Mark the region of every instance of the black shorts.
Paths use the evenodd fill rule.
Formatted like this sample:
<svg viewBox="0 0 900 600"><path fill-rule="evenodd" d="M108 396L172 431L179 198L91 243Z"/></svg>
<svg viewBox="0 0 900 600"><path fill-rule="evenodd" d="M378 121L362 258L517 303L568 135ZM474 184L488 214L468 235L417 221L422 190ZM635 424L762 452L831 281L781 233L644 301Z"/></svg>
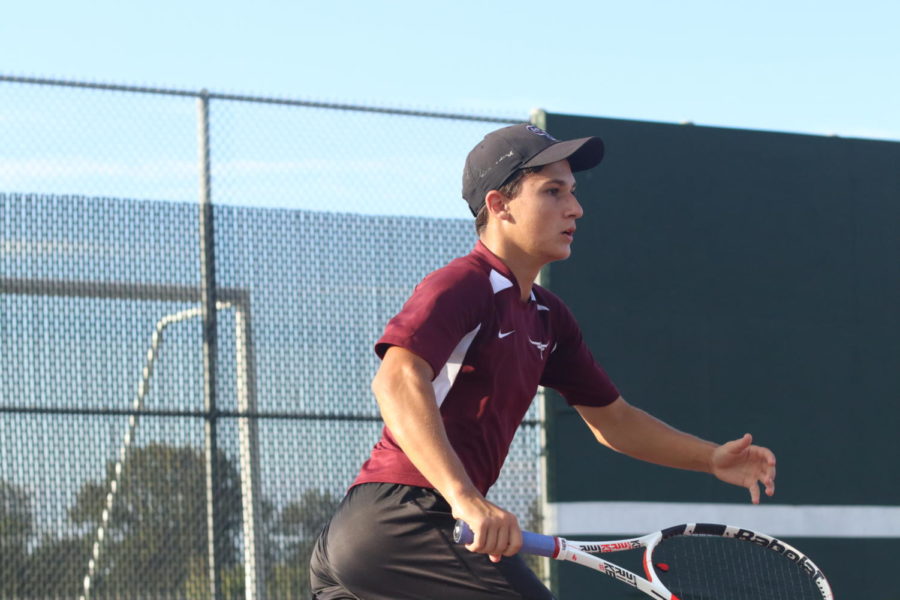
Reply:
<svg viewBox="0 0 900 600"><path fill-rule="evenodd" d="M492 563L487 555L473 553L452 541L453 518L448 503L433 490L397 484L369 483L356 486L351 489L318 539L310 562L310 578L313 597L318 600L555 600L553 596L519 556L505 557L498 563Z"/></svg>

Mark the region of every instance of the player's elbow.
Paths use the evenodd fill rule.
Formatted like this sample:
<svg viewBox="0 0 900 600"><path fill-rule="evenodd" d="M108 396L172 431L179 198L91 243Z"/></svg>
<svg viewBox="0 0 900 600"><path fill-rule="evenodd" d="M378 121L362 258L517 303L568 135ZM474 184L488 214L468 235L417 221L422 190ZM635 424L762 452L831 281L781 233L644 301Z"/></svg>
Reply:
<svg viewBox="0 0 900 600"><path fill-rule="evenodd" d="M405 393L409 389L418 387L419 381L423 376L420 370L413 365L402 361L384 361L376 373L370 387L375 397L380 403L383 399Z"/></svg>
<svg viewBox="0 0 900 600"><path fill-rule="evenodd" d="M595 438L597 442L614 451L622 453L623 452L617 445L614 440L610 439L610 436L595 428L591 427L591 431Z"/></svg>
<svg viewBox="0 0 900 600"><path fill-rule="evenodd" d="M607 406L597 407L575 406L594 437L599 443L610 449L623 454L629 454L635 431L634 425L635 409L621 397Z"/></svg>
<svg viewBox="0 0 900 600"><path fill-rule="evenodd" d="M371 382L370 388L376 399L383 398L391 388L396 387L396 384L391 383L392 376L381 367L376 373Z"/></svg>

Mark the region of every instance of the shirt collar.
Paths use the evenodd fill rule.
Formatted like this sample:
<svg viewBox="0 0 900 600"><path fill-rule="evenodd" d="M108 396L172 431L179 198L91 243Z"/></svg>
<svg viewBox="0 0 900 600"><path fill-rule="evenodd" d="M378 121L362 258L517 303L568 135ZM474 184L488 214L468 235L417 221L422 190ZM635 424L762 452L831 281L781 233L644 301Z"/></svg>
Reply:
<svg viewBox="0 0 900 600"><path fill-rule="evenodd" d="M471 254L473 254L486 263L495 271L510 282L511 286L515 289L517 295L520 295L520 289L516 278L509 267L479 240L478 240ZM530 292L530 301L535 302L536 298L532 289Z"/></svg>

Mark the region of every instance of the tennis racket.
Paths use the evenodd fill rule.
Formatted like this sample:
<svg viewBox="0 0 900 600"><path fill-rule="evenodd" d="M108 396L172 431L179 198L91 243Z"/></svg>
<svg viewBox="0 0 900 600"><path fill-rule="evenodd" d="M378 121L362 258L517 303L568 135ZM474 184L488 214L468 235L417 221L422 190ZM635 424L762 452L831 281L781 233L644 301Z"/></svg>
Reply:
<svg viewBox="0 0 900 600"><path fill-rule="evenodd" d="M713 524L682 524L640 537L607 541L573 541L558 537L523 531L523 552L571 562L595 569L660 600L834 600L830 585L821 570L804 554L792 546L771 536L743 528ZM645 578L595 555L644 548L643 560ZM454 530L454 540L461 544L471 543L475 536L465 523L458 521Z"/></svg>

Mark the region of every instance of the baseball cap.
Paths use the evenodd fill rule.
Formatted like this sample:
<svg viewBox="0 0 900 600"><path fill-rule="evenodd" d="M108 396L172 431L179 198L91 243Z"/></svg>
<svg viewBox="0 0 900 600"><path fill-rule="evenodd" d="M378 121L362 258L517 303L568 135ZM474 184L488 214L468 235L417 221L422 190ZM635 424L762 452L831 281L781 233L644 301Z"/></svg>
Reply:
<svg viewBox="0 0 900 600"><path fill-rule="evenodd" d="M462 196L467 202L473 215L477 215L485 201L485 195L490 191L500 188L520 169L541 166L567 159L573 172L589 169L600 163L604 153L604 146L600 137L588 137L565 141L558 140L545 131L533 125L523 123L502 128L489 133L469 154L466 160L462 183Z"/></svg>

